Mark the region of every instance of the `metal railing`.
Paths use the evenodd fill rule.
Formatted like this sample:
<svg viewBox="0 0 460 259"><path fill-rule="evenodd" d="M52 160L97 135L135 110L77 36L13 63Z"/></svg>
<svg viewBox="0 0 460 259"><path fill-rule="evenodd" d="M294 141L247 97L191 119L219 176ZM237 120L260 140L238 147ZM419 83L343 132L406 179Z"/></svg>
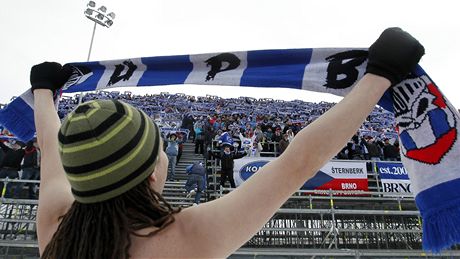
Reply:
<svg viewBox="0 0 460 259"><path fill-rule="evenodd" d="M363 258L368 257L385 257L389 258L409 256L418 257L433 257L421 251L421 241L422 235L421 218L414 201L414 195L409 193L397 193L383 192L378 175L371 161L366 161L372 164L368 173L369 191L300 190L294 193L257 234L252 237L235 255L255 255L300 257L311 256L327 256ZM38 200L0 198L0 257L6 258L13 255L22 258L38 258L36 226L35 222L37 214ZM190 206L191 198L179 197L183 187L183 182L167 183L165 190L173 196L167 198L174 206ZM216 160L207 160L212 172L209 177L216 187L219 166ZM220 188L215 190L211 189L210 194L211 198L218 198L232 191L232 188ZM27 180L3 179L6 188L7 184L28 183L39 184L39 181ZM448 256L460 256L460 252L457 247L445 252L441 255Z"/></svg>

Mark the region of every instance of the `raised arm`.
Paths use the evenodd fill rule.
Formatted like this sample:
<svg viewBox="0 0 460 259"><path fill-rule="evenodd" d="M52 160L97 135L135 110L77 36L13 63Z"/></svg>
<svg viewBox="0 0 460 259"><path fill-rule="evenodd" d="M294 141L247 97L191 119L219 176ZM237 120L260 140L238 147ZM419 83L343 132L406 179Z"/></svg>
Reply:
<svg viewBox="0 0 460 259"><path fill-rule="evenodd" d="M247 181L234 191L223 197L214 201L186 209L176 217L179 222L190 222L194 224L182 224L186 236L194 237L184 244L177 244L190 252L189 257L227 257L253 236L273 215L290 196L303 185L306 180L310 178L331 158L340 150L353 135L390 85L395 83L394 78L403 78L416 65L423 54L423 47L408 34L396 29L392 29L383 34L373 46L380 45L377 49L370 47L368 72L345 98L322 116L297 134L282 156L267 164ZM371 66L372 62L379 62L380 71ZM388 40L388 33L396 35ZM377 51L378 57L372 52Z"/></svg>
<svg viewBox="0 0 460 259"><path fill-rule="evenodd" d="M59 217L65 214L74 200L70 190L70 185L66 179L65 175L58 151L58 133L60 126L60 122L54 104L53 95L56 90L61 87L64 79L60 79L62 71L59 64L45 62L32 68L31 75L31 81L34 94L34 101L35 123L38 143L41 151L41 169L40 173L41 177L39 203L37 219L37 227L39 247L42 252L56 230L59 222Z"/></svg>

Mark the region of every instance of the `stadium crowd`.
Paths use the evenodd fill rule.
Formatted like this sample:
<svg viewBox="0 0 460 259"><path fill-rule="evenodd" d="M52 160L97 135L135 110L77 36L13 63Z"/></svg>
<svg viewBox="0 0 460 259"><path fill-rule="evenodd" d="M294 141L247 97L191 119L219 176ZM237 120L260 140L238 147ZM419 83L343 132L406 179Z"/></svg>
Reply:
<svg viewBox="0 0 460 259"><path fill-rule="evenodd" d="M165 150L169 145L171 151L166 150L170 157L170 178L174 179L174 168L181 156L183 139L191 139L195 144L195 153L209 157L211 148L215 150L221 137L225 132L234 139L238 149L245 152L247 156L278 156L283 152L297 133L321 115L335 104L327 102L312 103L299 100L290 101L276 100L268 98L260 99L245 97L224 99L216 96L195 97L182 94L161 93L156 95L135 95L128 91L123 93L116 91L100 91L82 96L82 102L97 99L116 99L121 100L141 109L149 115L161 128L165 143ZM341 151L337 155L335 159L370 160L384 160L399 161L399 147L393 114L376 107L358 131ZM18 141L5 129L1 128L0 140L2 147L0 151L0 178L32 180L38 179L39 159L39 150L34 146L34 142L24 143ZM76 107L79 101L79 95L71 97L63 96L58 107L58 114L61 119ZM25 184L10 184L4 193L5 197L21 197L21 190ZM29 193L28 198L35 198L34 185L29 184ZM171 137L178 140L172 142Z"/></svg>
<svg viewBox="0 0 460 259"><path fill-rule="evenodd" d="M209 150L214 141L218 141L221 135L226 131L238 144L240 149L244 149L249 156L276 156L282 153L294 136L335 104L327 102L312 103L299 100L290 101L276 100L269 98L256 99L249 97L229 98L225 99L215 96L196 97L183 94L176 94L162 93L155 95L135 95L128 91L121 93L117 91L100 91L96 93L90 93L83 96L82 101L97 99L116 99L124 101L143 110L162 128L164 134L177 129L185 129L187 137L196 143L195 152L205 154L205 150ZM356 134L335 158L340 159L364 159L399 160L399 147L393 114L380 108L376 107ZM79 95L72 97L63 97L59 107L59 116L62 118L78 104Z"/></svg>

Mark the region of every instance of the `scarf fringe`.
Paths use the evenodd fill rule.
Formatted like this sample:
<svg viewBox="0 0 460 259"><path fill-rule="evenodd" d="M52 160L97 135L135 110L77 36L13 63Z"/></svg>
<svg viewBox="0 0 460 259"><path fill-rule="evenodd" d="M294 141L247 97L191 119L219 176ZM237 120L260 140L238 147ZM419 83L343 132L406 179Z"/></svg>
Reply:
<svg viewBox="0 0 460 259"><path fill-rule="evenodd" d="M447 249L456 244L460 244L460 200L451 203L442 209L431 210L423 216L423 237L422 244L424 250L430 250L435 253L440 253L442 249Z"/></svg>

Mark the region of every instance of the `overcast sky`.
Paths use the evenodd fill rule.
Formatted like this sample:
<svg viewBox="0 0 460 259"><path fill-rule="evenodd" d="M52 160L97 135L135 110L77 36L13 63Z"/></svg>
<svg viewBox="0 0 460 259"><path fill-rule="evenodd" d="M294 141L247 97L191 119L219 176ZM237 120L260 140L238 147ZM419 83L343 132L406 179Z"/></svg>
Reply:
<svg viewBox="0 0 460 259"><path fill-rule="evenodd" d="M460 98L456 66L460 58L460 17L454 1L396 0L377 1L333 0L233 0L229 1L209 0L129 0L94 1L107 6L109 12L116 12L115 24L109 29L98 26L94 41L91 60L101 60L153 56L264 49L324 47L369 47L386 27L398 26L411 33L425 46L426 54L422 59L421 65L438 85L455 107L460 108ZM2 62L0 62L0 103L6 103L12 96L22 94L29 86L29 72L32 65L45 61L69 62L86 61L93 25L83 14L88 1L74 0L16 0L2 2L0 9L0 46ZM212 94L227 97L249 96L291 100L300 99L309 101L338 100L327 95L298 90L278 89L256 90L252 88L218 87L181 85L177 86L141 88L136 92L147 91L151 93L166 91L173 93L180 92L196 95Z"/></svg>

